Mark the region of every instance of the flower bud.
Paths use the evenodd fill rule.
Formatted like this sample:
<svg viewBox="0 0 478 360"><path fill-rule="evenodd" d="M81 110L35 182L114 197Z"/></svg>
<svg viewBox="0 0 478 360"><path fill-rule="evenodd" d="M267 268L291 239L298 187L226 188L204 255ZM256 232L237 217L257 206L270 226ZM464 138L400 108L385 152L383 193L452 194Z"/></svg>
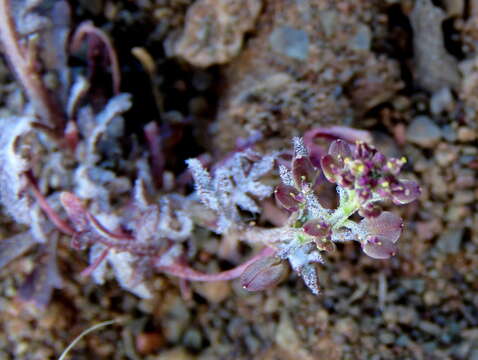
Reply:
<svg viewBox="0 0 478 360"><path fill-rule="evenodd" d="M321 160L321 166L323 173L327 179L329 181L333 183L337 182L337 175L338 175L340 171L340 167L339 166L335 160L331 155L325 155Z"/></svg>
<svg viewBox="0 0 478 360"><path fill-rule="evenodd" d="M391 193L393 202L397 204L407 204L415 200L419 197L421 192L419 187L417 183L413 181L409 180L401 180L400 182L391 188Z"/></svg>
<svg viewBox="0 0 478 360"><path fill-rule="evenodd" d="M357 143L354 150L354 154L353 154L355 159L372 159L377 152L375 148L368 144L364 142L357 142Z"/></svg>
<svg viewBox="0 0 478 360"><path fill-rule="evenodd" d="M399 159L395 158L392 158L386 161L385 165L383 166L383 170L386 171L390 172L391 174L396 175L400 172L403 166L406 162L406 158L403 157Z"/></svg>
<svg viewBox="0 0 478 360"><path fill-rule="evenodd" d="M328 154L332 156L338 163L338 165L342 167L344 164L345 159L349 159L352 158L352 151L350 145L344 141L339 139L334 141L330 144Z"/></svg>

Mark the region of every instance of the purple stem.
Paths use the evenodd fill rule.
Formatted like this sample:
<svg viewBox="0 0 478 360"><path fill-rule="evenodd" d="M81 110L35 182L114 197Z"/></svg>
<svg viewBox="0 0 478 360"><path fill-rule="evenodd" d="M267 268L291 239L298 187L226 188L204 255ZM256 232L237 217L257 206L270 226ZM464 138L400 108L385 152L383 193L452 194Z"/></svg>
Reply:
<svg viewBox="0 0 478 360"><path fill-rule="evenodd" d="M120 94L120 86L121 78L118 58L111 41L107 35L99 28L95 27L91 21L85 21L79 25L74 34L72 38L71 45L72 51L76 51L80 48L80 44L86 36L93 36L97 39L105 46L108 56L111 67L111 71L113 80L113 90L115 94Z"/></svg>
<svg viewBox="0 0 478 360"><path fill-rule="evenodd" d="M80 275L83 277L87 277L91 275L98 267L107 256L110 250L109 248L105 248L101 253L94 261L93 263L82 271Z"/></svg>
<svg viewBox="0 0 478 360"><path fill-rule="evenodd" d="M260 252L244 263L236 267L229 270L217 273L209 274L197 271L185 265L175 264L167 266L157 266L156 269L169 275L175 276L182 279L186 279L190 281L212 282L217 281L223 281L235 279L241 276L244 271L249 265L262 258L273 255L276 251L275 249L268 247L264 247Z"/></svg>
<svg viewBox="0 0 478 360"><path fill-rule="evenodd" d="M36 180L32 173L29 170L25 175L33 193L38 202L39 205L53 224L61 231L66 234L72 236L76 234L76 231L65 221L61 218L58 214L49 204L45 197L42 193L38 187Z"/></svg>
<svg viewBox="0 0 478 360"><path fill-rule="evenodd" d="M159 127L156 122L149 122L144 128L144 133L149 146L151 158L151 165L154 177L154 181L157 188L159 189L162 187L163 179L163 174L165 166L165 158L163 152L162 145L162 141Z"/></svg>

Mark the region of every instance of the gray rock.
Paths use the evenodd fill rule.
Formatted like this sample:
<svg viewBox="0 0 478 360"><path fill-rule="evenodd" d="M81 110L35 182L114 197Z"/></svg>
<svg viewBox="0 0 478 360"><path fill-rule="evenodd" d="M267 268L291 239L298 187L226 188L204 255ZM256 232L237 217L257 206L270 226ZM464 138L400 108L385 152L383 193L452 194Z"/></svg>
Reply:
<svg viewBox="0 0 478 360"><path fill-rule="evenodd" d="M382 331L379 335L380 342L388 345L392 344L395 342L396 338L394 334L388 331L384 331L383 333Z"/></svg>
<svg viewBox="0 0 478 360"><path fill-rule="evenodd" d="M406 335L400 335L396 341L395 343L396 345L402 347L406 347L409 343L410 345L410 338Z"/></svg>
<svg viewBox="0 0 478 360"><path fill-rule="evenodd" d="M297 60L307 60L309 53L309 38L307 32L288 26L282 26L275 29L269 36L269 42L272 50L276 52Z"/></svg>
<svg viewBox="0 0 478 360"><path fill-rule="evenodd" d="M420 115L414 118L408 128L406 134L407 140L418 145L422 147L429 148L434 146L438 143L441 138L441 131L439 127L427 116Z"/></svg>
<svg viewBox="0 0 478 360"><path fill-rule="evenodd" d="M464 228L450 228L441 234L437 242L436 247L443 252L453 254L458 252L460 248L461 243L464 231Z"/></svg>
<svg viewBox="0 0 478 360"><path fill-rule="evenodd" d="M442 134L443 138L449 142L455 142L457 139L457 134L455 129L450 125L444 125L442 129Z"/></svg>
<svg viewBox="0 0 478 360"><path fill-rule="evenodd" d="M361 51L366 51L370 50L372 39L372 34L369 27L363 24L361 24L357 26L357 31L355 35L349 42L349 47L354 50Z"/></svg>
<svg viewBox="0 0 478 360"><path fill-rule="evenodd" d="M441 327L434 323L430 321L420 321L418 324L419 329L429 334L437 337L442 335L443 334L443 330Z"/></svg>
<svg viewBox="0 0 478 360"><path fill-rule="evenodd" d="M472 360L478 360L478 348L474 348L471 352L470 357L469 359Z"/></svg>
<svg viewBox="0 0 478 360"><path fill-rule="evenodd" d="M189 349L197 350L201 348L202 344L202 337L201 333L198 329L193 327L194 328L189 328L185 333L183 339L183 343L186 348L191 348Z"/></svg>
<svg viewBox="0 0 478 360"><path fill-rule="evenodd" d="M325 10L321 11L319 16L321 25L326 37L328 37L332 36L335 31L336 31L338 22L337 19L338 15L336 11L331 9L332 10Z"/></svg>
<svg viewBox="0 0 478 360"><path fill-rule="evenodd" d="M454 105L454 101L452 93L448 87L445 87L438 91L433 94L430 100L430 110L433 115L438 115L445 111L451 111Z"/></svg>

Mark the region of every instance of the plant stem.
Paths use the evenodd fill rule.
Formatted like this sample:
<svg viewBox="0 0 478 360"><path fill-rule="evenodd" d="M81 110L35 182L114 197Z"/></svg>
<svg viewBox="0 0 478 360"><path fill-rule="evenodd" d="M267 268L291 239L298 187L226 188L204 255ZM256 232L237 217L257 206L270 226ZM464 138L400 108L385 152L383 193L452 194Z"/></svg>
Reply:
<svg viewBox="0 0 478 360"><path fill-rule="evenodd" d="M36 180L32 173L33 172L28 171L25 175L32 191L34 195L37 200L39 205L53 224L61 231L66 234L72 236L76 234L76 231L65 221L61 218L58 214L49 204L47 200L38 187Z"/></svg>
<svg viewBox="0 0 478 360"><path fill-rule="evenodd" d="M360 206L359 201L358 203L357 197L354 191L349 191L347 195L346 200L342 203L340 205L335 211L329 221L333 224L333 228L337 229L343 226L346 221L356 212L359 210Z"/></svg>
<svg viewBox="0 0 478 360"><path fill-rule="evenodd" d="M115 95L118 95L120 92L121 79L119 63L118 58L111 41L107 35L100 29L94 26L91 21L83 21L78 27L72 37L71 48L73 51L77 51L80 47L81 43L86 36L94 36L105 46L111 66L111 71L113 82L113 90Z"/></svg>
<svg viewBox="0 0 478 360"><path fill-rule="evenodd" d="M167 274L191 281L212 282L230 280L240 277L247 267L254 262L262 258L273 255L276 250L269 247L265 247L256 255L244 263L230 270L212 274L208 274L197 271L187 266L179 264L175 264L167 266L157 266L157 270Z"/></svg>
<svg viewBox="0 0 478 360"><path fill-rule="evenodd" d="M20 40L16 28L14 20L12 16L9 0L0 0L0 41L3 46L4 53L9 62L11 67L27 94L35 109L45 124L53 127L56 129L62 129L65 124L64 118L60 111L60 107L45 87L40 77L34 68L35 64L35 55L32 48L24 47L20 44Z"/></svg>

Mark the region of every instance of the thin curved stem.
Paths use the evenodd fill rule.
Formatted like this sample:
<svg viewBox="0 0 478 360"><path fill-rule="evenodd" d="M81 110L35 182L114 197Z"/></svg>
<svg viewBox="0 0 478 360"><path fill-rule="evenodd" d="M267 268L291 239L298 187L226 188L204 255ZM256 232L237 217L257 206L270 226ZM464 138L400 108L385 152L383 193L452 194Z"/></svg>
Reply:
<svg viewBox="0 0 478 360"><path fill-rule="evenodd" d="M108 326L113 324L122 322L122 319L115 319L113 320L105 321L97 324L89 328L82 332L79 336L74 339L62 353L58 359L59 360L65 360L67 355L76 344L85 336L94 331L95 331L100 328Z"/></svg>
<svg viewBox="0 0 478 360"><path fill-rule="evenodd" d="M244 263L232 269L218 273L210 274L204 273L193 269L185 265L175 264L167 266L157 266L157 270L173 276L191 281L209 282L231 280L240 277L247 267L254 262L262 258L273 255L276 251L275 249L268 247L264 247L260 252Z"/></svg>
<svg viewBox="0 0 478 360"><path fill-rule="evenodd" d="M120 93L121 78L118 58L111 41L107 35L100 29L93 25L92 21L85 21L79 25L72 37L71 45L71 49L75 52L79 48L81 43L85 37L85 36L92 35L99 39L106 49L110 63L111 67L111 71L113 83L113 90L116 95Z"/></svg>
<svg viewBox="0 0 478 360"><path fill-rule="evenodd" d="M68 235L72 236L76 234L76 231L65 221L61 218L58 214L50 205L38 187L36 180L31 172L26 172L26 177L33 193L40 207L45 213L50 220L59 230Z"/></svg>

